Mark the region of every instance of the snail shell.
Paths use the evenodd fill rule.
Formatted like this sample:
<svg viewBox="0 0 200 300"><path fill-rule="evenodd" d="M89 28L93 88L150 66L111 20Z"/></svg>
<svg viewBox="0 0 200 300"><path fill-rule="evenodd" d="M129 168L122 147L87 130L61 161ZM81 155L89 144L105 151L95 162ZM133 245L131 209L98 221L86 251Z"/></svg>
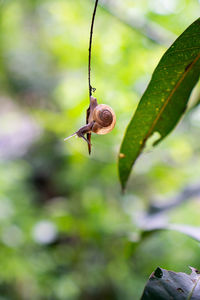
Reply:
<svg viewBox="0 0 200 300"><path fill-rule="evenodd" d="M96 106L93 112L93 118L94 124L92 128L92 132L96 133L101 135L109 133L114 127L116 122L116 118L115 114L113 110L110 106L104 104L100 104Z"/></svg>

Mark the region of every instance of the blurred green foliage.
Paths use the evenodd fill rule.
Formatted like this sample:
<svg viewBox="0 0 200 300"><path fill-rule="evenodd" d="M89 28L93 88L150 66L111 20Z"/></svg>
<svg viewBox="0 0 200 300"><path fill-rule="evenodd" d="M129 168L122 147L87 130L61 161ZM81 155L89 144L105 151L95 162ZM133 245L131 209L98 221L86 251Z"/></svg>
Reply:
<svg viewBox="0 0 200 300"><path fill-rule="evenodd" d="M176 232L160 232L140 240L139 218L148 208L152 200L164 201L187 185L198 181L200 174L200 143L199 139L200 113L199 107L188 112L183 120L172 134L152 152L151 148L139 159L125 195L121 194L117 171L117 155L125 129L158 61L168 46L169 38L178 35L198 17L200 4L197 0L168 0L165 5L160 0L127 1L103 1L98 9L95 26L92 65L92 85L97 89L95 95L101 103L108 103L116 111L117 123L113 132L105 136L93 136L93 154L88 157L86 144L80 139L74 138L64 144L63 139L84 124L86 109L88 105L87 70L89 30L94 2L90 0L0 0L0 101L1 106L0 151L0 300L21 300L127 299L139 299L148 276L157 266L178 271L187 271L188 264L200 269L199 244L188 237ZM168 218L175 223L185 223L199 226L199 215L200 203L197 196L168 213ZM136 28L124 23L125 18L144 22ZM197 90L191 97L196 98Z"/></svg>

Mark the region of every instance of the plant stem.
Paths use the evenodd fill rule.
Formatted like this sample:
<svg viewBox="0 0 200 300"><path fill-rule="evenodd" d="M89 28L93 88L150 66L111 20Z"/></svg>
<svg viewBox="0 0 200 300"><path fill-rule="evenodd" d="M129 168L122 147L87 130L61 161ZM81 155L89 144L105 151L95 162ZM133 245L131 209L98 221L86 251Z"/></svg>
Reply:
<svg viewBox="0 0 200 300"><path fill-rule="evenodd" d="M91 56L92 44L93 32L94 24L96 13L98 2L98 0L95 0L95 3L92 19L90 33L89 48L89 52L88 69L88 75L89 91L89 99L92 95L92 91L91 80Z"/></svg>

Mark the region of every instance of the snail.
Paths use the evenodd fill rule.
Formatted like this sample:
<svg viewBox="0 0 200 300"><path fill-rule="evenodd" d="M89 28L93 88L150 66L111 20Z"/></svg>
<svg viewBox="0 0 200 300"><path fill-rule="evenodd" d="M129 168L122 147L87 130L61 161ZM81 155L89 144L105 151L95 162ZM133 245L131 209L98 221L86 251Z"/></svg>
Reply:
<svg viewBox="0 0 200 300"><path fill-rule="evenodd" d="M77 136L84 139L88 144L90 150L91 145L90 142L90 134L93 132L97 134L102 135L109 133L114 127L116 122L116 118L115 114L113 110L110 106L103 104L99 104L97 103L97 99L92 96L90 98L90 106L88 110L87 111L87 124L81 128L73 134L68 137L64 139L65 141L72 137L76 135ZM85 138L84 134L87 134L87 138Z"/></svg>

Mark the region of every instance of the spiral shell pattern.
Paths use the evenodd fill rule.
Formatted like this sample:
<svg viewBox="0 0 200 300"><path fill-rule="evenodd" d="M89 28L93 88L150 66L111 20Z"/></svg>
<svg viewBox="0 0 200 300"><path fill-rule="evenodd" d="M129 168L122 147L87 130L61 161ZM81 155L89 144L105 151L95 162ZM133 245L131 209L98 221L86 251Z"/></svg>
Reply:
<svg viewBox="0 0 200 300"><path fill-rule="evenodd" d="M95 122L94 126L92 131L98 134L105 134L109 132L114 128L116 121L115 113L114 112L110 106L103 104L99 104L95 109L93 113L93 119Z"/></svg>

